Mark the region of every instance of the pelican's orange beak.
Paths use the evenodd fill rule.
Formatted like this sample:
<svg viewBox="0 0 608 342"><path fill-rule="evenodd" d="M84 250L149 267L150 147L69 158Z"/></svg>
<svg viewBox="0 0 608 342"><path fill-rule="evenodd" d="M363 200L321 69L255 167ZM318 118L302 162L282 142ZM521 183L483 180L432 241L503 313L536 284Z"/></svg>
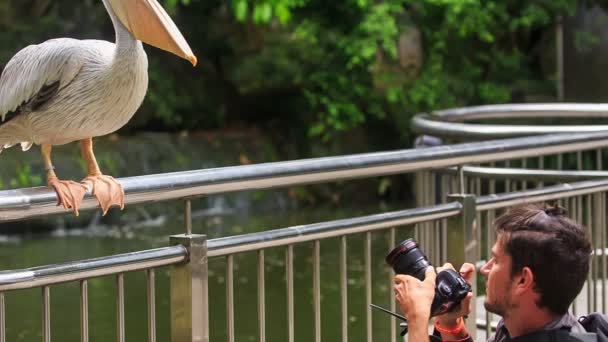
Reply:
<svg viewBox="0 0 608 342"><path fill-rule="evenodd" d="M172 53L191 62L194 67L197 63L197 59L183 36L175 24L157 0L108 0L109 5L121 22L133 35L137 39L148 44Z"/></svg>

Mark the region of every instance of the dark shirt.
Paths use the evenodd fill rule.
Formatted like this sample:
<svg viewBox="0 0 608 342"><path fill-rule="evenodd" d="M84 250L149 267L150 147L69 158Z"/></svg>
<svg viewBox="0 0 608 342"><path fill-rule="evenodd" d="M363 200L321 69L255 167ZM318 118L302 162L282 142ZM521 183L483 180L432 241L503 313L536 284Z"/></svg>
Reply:
<svg viewBox="0 0 608 342"><path fill-rule="evenodd" d="M576 317L569 313L567 313L562 316L546 325L542 330L549 330L566 328L575 333L585 333L586 331L578 321ZM487 340L487 342L502 342L507 341L510 337L509 333L506 328L502 319L501 319L497 327L496 333Z"/></svg>

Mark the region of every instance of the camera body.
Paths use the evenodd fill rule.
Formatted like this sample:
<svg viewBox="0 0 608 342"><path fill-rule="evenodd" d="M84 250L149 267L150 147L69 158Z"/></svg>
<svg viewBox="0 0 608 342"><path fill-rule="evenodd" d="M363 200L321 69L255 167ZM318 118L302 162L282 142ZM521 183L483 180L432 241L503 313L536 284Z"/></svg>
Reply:
<svg viewBox="0 0 608 342"><path fill-rule="evenodd" d="M471 287L459 273L450 269L446 269L437 274L436 281L435 294L431 308L431 317L443 314L452 310L472 291ZM407 239L402 242L389 253L386 258L386 262L390 265L397 274L404 274L412 276L423 281L425 277L426 270L431 264L414 239Z"/></svg>

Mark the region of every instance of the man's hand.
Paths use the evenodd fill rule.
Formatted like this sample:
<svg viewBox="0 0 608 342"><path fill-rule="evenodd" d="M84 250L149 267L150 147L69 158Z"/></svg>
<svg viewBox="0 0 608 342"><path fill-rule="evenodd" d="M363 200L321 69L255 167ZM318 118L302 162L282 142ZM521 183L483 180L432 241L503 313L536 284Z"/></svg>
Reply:
<svg viewBox="0 0 608 342"><path fill-rule="evenodd" d="M453 326L457 324L457 318L469 315L471 311L471 304L473 296L473 293L470 292L453 311L437 316L437 319L440 325L449 327ZM475 271L475 265L468 263L464 263L460 269L460 273L463 277L469 284L472 282ZM448 269L455 269L450 263L446 263L441 267L437 267L437 274L443 270Z"/></svg>
<svg viewBox="0 0 608 342"><path fill-rule="evenodd" d="M394 290L396 295L396 299L400 306L402 312L407 318L410 325L415 321L424 321L425 327L430 317L430 313L431 307L435 293L436 272L431 265L426 270L424 282L412 276L399 274L394 277L395 283Z"/></svg>

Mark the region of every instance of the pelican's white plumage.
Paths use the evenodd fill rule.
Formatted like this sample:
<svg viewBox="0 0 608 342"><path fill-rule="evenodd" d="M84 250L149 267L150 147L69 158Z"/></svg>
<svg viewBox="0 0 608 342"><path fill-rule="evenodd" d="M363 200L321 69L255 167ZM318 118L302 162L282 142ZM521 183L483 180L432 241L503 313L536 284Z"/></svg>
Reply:
<svg viewBox="0 0 608 342"><path fill-rule="evenodd" d="M75 182L58 180L54 172L50 157L52 145L59 145L79 140L81 144L81 153L87 164L88 177L84 181L98 199L104 212L112 205L124 206L124 193L119 183L111 177L101 174L94 156L91 137L105 135L115 131L127 123L142 103L148 87L147 58L143 48L142 41L175 54L196 64L196 58L176 26L156 0L102 0L111 19L116 33L116 43L98 40L54 39L22 49L8 62L0 77L0 150L19 143L25 151L33 144L41 144L49 184L57 192L58 200L66 209L72 208L76 214L87 186Z"/></svg>
<svg viewBox="0 0 608 342"><path fill-rule="evenodd" d="M115 131L128 122L142 102L146 92L148 83L147 68L147 57L140 42L134 40L132 49L125 49L123 53L117 54L115 44L98 40L79 40L63 38L50 40L38 45L32 45L22 50L10 60L0 78L0 111L3 117L9 112L20 111L15 117L0 126L0 146L11 145L24 142L58 145L90 137L105 135ZM35 110L28 105L45 85L51 85L59 81L57 93Z"/></svg>

